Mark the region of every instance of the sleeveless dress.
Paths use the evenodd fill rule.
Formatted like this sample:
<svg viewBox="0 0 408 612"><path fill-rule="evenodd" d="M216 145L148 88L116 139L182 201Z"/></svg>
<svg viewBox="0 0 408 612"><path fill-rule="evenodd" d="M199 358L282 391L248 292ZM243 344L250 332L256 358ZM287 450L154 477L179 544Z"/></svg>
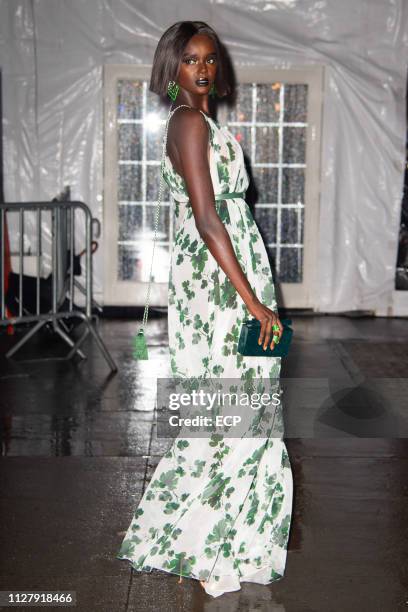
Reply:
<svg viewBox="0 0 408 612"><path fill-rule="evenodd" d="M243 581L265 584L281 579L284 574L292 510L293 489L292 470L283 437L282 407L281 403L275 414L278 433L267 437L238 437L209 436L194 439L178 436L159 463L135 512L117 557L129 560L136 571L160 570L205 581L205 591L214 597L240 589ZM170 158L166 155L163 173L174 204L175 230L171 254L168 299L169 349L172 375L177 378L253 380L280 378L281 357L245 357L236 352L242 321L251 316L240 296L198 233L185 182L173 167ZM265 246L244 195L249 183L241 146L231 132L201 111L208 124L210 148L210 169L217 212L229 235L238 260L258 299L272 310L277 307L272 274Z"/></svg>

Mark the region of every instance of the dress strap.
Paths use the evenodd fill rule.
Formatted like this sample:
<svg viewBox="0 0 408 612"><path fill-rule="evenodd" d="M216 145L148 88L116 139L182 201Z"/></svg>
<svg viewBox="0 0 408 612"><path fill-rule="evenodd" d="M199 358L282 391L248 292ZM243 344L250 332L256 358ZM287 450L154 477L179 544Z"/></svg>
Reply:
<svg viewBox="0 0 408 612"><path fill-rule="evenodd" d="M172 110L170 110L170 116L179 108L183 107L194 108L190 106L185 104L182 104L178 106Z"/></svg>

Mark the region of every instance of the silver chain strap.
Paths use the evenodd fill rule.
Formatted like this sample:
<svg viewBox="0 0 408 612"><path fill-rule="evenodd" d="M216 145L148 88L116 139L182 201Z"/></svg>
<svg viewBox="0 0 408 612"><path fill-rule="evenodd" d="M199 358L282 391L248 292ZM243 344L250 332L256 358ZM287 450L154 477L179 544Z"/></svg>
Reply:
<svg viewBox="0 0 408 612"><path fill-rule="evenodd" d="M141 329L145 327L147 322L150 296L150 292L152 277L153 260L158 226L160 207L163 193L164 181L164 170L166 151L169 121L174 112L179 108L184 106L191 108L190 105L182 104L172 110L170 106L170 110L166 122L164 135L160 170L160 182L158 199L156 208L155 225L151 265L149 276L149 281L147 293L146 302Z"/></svg>

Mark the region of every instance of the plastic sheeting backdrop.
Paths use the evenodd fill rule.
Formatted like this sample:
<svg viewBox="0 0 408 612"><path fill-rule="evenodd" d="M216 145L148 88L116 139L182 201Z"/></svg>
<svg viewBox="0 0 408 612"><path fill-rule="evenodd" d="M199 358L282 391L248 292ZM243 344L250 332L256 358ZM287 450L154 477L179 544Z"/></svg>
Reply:
<svg viewBox="0 0 408 612"><path fill-rule="evenodd" d="M107 63L151 64L155 48L163 31L176 21L183 19L202 20L213 26L229 50L235 65L266 64L282 68L323 62L326 66L322 139L321 191L316 310L327 312L370 308L384 314L392 301L394 283L405 154L405 91L408 38L408 4L402 0L358 0L328 1L290 0L260 1L232 0L207 2L147 0L143 2L120 0L64 1L48 0L0 0L0 46L3 75L5 182L5 201L49 200L69 183L73 199L81 199L90 206L95 217L103 219L103 65ZM103 293L102 246L94 257L95 297Z"/></svg>

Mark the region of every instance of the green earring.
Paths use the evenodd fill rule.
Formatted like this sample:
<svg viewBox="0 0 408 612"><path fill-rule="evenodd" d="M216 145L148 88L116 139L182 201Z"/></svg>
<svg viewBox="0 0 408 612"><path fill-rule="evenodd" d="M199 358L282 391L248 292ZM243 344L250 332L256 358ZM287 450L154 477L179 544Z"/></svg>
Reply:
<svg viewBox="0 0 408 612"><path fill-rule="evenodd" d="M210 89L209 94L214 97L218 94L218 93L215 86L215 82L213 82Z"/></svg>
<svg viewBox="0 0 408 612"><path fill-rule="evenodd" d="M167 92L169 96L173 102L176 100L179 90L180 89L178 84L174 81L169 81L167 89Z"/></svg>

